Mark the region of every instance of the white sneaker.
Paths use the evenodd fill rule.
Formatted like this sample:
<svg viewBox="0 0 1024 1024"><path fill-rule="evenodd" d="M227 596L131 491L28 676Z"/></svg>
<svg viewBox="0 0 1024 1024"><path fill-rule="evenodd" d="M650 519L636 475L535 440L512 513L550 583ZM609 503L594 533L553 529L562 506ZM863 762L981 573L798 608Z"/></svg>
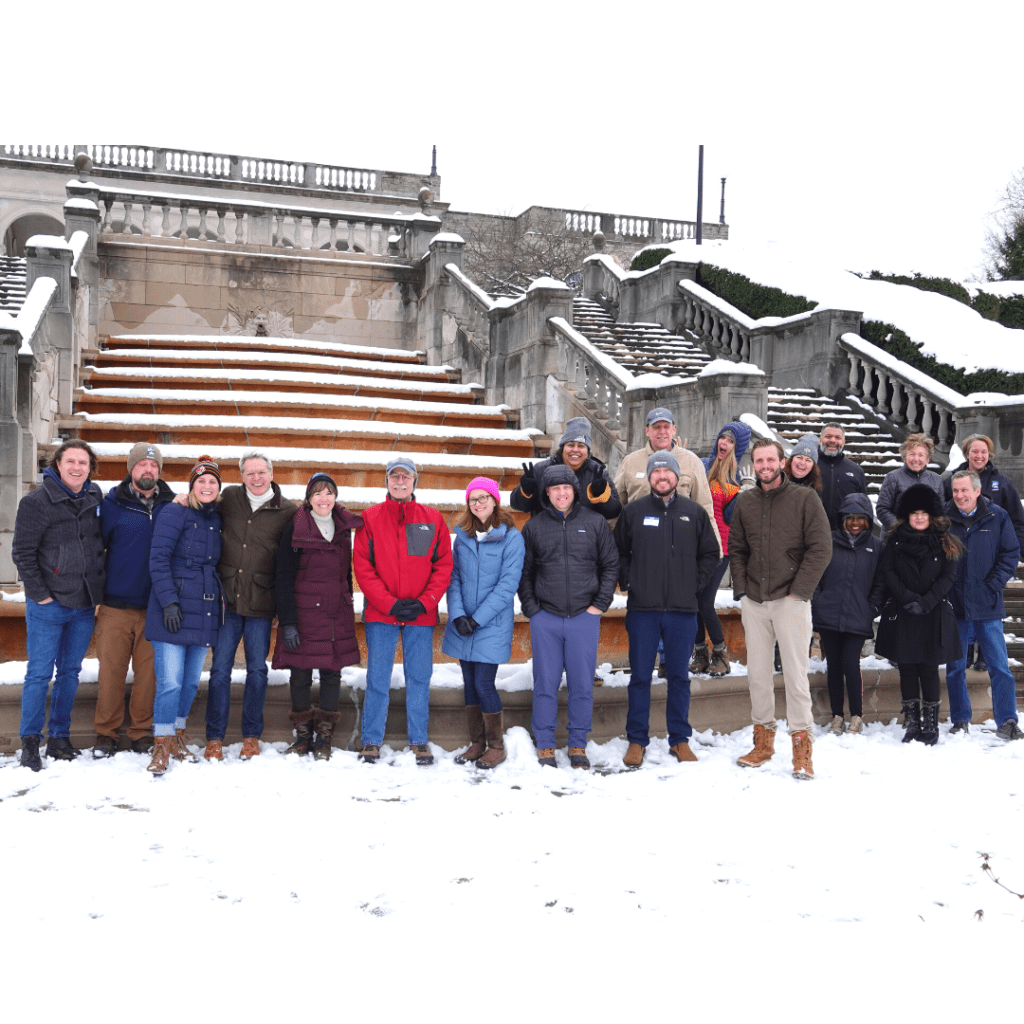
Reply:
<svg viewBox="0 0 1024 1024"><path fill-rule="evenodd" d="M833 717L829 730L829 733L835 735L842 735L845 729L845 723L843 717L839 715Z"/></svg>
<svg viewBox="0 0 1024 1024"><path fill-rule="evenodd" d="M862 732L864 724L861 716L852 716L848 728L848 732L851 734L859 734Z"/></svg>

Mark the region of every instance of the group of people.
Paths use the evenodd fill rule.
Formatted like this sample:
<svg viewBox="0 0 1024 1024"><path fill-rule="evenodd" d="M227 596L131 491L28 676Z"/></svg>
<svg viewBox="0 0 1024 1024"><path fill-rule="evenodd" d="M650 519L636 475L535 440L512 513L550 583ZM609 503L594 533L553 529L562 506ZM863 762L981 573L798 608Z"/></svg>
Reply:
<svg viewBox="0 0 1024 1024"><path fill-rule="evenodd" d="M623 459L614 483L593 450L590 422L571 418L550 458L525 466L509 504L531 516L520 533L493 479L472 479L452 537L442 512L416 501L417 467L405 454L386 463L384 500L358 516L338 502L338 486L328 473L313 473L300 506L282 496L268 455L250 450L238 460L242 483L223 489L219 465L202 455L190 473L187 493L176 495L162 478L163 458L157 445L140 441L129 452L126 478L104 495L92 480L96 454L80 439L60 444L39 486L19 504L12 553L25 587L28 662L22 700L21 764L39 771L48 684L53 680L45 755L74 759L69 725L81 664L94 632L99 666L93 757L109 757L119 749L128 669L134 670L127 735L132 750L152 753L148 771L161 775L173 760L198 760L185 731L203 667L212 648L204 758L223 760L235 656L241 642L246 666L241 715L243 760L259 756L273 624L278 623L272 667L289 671L294 754L329 759L339 712L341 669L358 663L352 574L362 594L367 658L359 759L374 764L384 741L395 656L401 641L408 740L417 765L429 765L429 691L439 603L448 598L442 651L461 663L470 745L455 760L489 770L505 760L503 710L496 684L497 667L511 659L515 594L529 620L534 674L532 728L540 764L556 766L558 693L564 673L568 690L568 764L586 769L601 616L618 588L626 593L630 667L624 766L639 769L649 745L651 686L660 655L670 752L680 763L698 760L690 745L690 673L726 674L731 670L714 599L728 570L746 638L755 747L738 764L756 768L774 755L776 717L773 669L781 665L796 778L812 778L813 720L807 670L811 631L818 631L827 661L833 732L845 731L844 698L849 700L852 733L863 727L860 650L880 615L876 651L899 665L906 738L937 742L939 664L946 663L953 731L967 730L971 715L965 672L975 643L992 676L993 708L1000 736L1021 739L1002 629L1002 587L1017 568L1024 520L1014 484L991 466L992 441L979 435L964 442L969 465L946 484L928 469L931 439L913 434L902 447L905 464L885 479L876 508L887 535L881 543L860 467L845 456L841 424L800 439L788 458L776 440L756 439L741 421L726 424L703 462L680 441L672 411L656 407L645 418L646 445Z"/></svg>

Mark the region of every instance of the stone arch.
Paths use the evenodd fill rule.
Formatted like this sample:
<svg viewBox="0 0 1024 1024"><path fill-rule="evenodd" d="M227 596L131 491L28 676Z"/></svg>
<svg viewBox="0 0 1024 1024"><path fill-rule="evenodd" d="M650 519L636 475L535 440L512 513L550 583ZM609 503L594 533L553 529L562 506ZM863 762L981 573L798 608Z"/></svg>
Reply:
<svg viewBox="0 0 1024 1024"><path fill-rule="evenodd" d="M38 234L57 235L64 238L65 230L64 224L50 214L41 212L28 212L17 215L4 230L2 236L3 250L7 255L21 257L25 256L25 244L30 237Z"/></svg>

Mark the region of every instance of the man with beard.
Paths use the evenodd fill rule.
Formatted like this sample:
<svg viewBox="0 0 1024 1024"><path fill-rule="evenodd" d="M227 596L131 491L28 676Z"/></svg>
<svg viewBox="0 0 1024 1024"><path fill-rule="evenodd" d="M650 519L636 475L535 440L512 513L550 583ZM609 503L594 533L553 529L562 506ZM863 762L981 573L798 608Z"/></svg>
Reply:
<svg viewBox="0 0 1024 1024"><path fill-rule="evenodd" d="M810 599L830 560L832 545L827 516L815 491L792 483L782 472L783 449L775 440L760 438L751 447L756 486L738 495L730 531L729 553L735 599L740 601L748 658L748 677L754 726L754 750L737 761L743 767L758 767L773 757L776 725L773 668L774 643L779 643L785 687L788 725L793 745L793 775L799 779L813 779L812 754L813 715L807 672L807 654L812 630Z"/></svg>
<svg viewBox="0 0 1024 1024"><path fill-rule="evenodd" d="M163 462L161 450L154 444L140 441L131 448L127 461L128 473L120 484L110 489L100 505L101 529L106 552L106 579L103 602L96 611L95 650L99 665L98 689L94 723L96 735L93 758L111 757L118 749L118 732L124 720L126 678L130 663L134 674L129 705L130 723L128 735L132 751L146 753L152 748L153 709L156 683L153 647L143 634L151 586L149 562L155 511L160 504L174 500L174 491L160 478Z"/></svg>
<svg viewBox="0 0 1024 1024"><path fill-rule="evenodd" d="M669 751L680 763L697 761L688 743L693 731L688 720L690 693L688 663L696 629L698 593L717 566L720 548L709 517L699 504L676 493L680 467L672 451L657 451L649 457L646 468L651 492L627 504L614 527L619 557L619 586L628 593L626 624L631 675L628 691L627 737L630 744L622 762L629 768L640 768L649 742L650 687L659 641L663 641L667 675L667 718Z"/></svg>
<svg viewBox="0 0 1024 1024"><path fill-rule="evenodd" d="M827 514L831 530L841 529L840 509L845 498L852 493L867 493L864 470L844 454L845 435L843 426L835 421L825 424L819 437L819 453L817 463L822 485L821 500Z"/></svg>

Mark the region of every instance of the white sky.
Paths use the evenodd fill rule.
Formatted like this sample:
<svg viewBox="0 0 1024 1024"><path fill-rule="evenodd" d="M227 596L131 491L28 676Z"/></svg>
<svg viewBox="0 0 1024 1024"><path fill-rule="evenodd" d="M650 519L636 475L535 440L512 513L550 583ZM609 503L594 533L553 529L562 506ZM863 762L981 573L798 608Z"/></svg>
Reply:
<svg viewBox="0 0 1024 1024"><path fill-rule="evenodd" d="M695 219L697 144L705 144L705 220L718 221L721 176L727 175L726 216L736 241L811 241L852 269L934 273L964 278L979 270L986 219L1011 173L1024 166L1015 42L1024 26L1022 4L984 0L959 10L903 0L868 0L853 7L806 2L646 5L634 8L604 4L563 6L526 0L512 7L468 3L363 5L316 3L226 9L184 0L172 12L101 0L68 26L66 42L51 40L53 9L35 5L17 17L38 47L10 47L5 57L6 77L23 80L30 102L4 110L5 141L122 142L410 171L428 171L432 144L437 144L442 198L461 211L516 212L534 203L620 214Z"/></svg>

